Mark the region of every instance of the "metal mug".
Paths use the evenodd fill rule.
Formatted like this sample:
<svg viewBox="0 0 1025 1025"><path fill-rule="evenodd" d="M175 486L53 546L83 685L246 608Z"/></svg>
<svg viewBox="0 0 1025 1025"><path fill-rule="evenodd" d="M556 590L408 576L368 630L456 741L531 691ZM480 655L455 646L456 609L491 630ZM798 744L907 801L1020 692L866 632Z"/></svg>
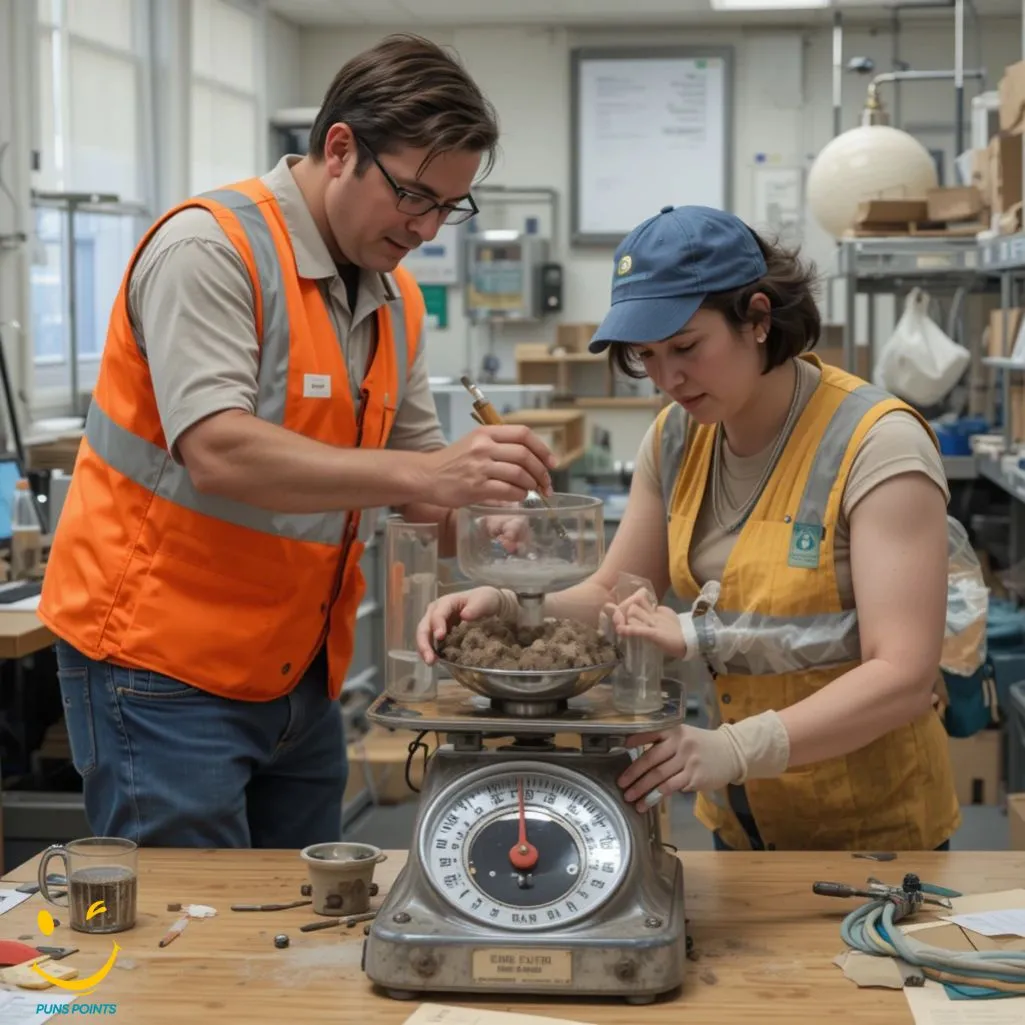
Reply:
<svg viewBox="0 0 1025 1025"><path fill-rule="evenodd" d="M49 846L41 856L38 872L38 885L43 898L55 906L68 908L71 928L79 932L96 934L122 932L135 926L137 910L138 846L133 841L114 837L91 837ZM47 881L48 867L53 858L60 858L64 864L64 875L67 881L66 900L58 900Z"/></svg>

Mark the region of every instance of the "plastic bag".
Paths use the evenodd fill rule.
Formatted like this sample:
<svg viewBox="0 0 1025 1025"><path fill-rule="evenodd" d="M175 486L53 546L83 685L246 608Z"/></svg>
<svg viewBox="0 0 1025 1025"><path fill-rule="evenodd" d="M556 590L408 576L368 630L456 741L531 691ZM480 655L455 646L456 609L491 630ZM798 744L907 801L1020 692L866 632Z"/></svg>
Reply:
<svg viewBox="0 0 1025 1025"><path fill-rule="evenodd" d="M961 378L972 359L969 350L953 341L928 315L929 294L916 286L907 296L904 311L892 335L879 354L873 378L875 384L907 402L922 407L934 405L944 398Z"/></svg>
<svg viewBox="0 0 1025 1025"><path fill-rule="evenodd" d="M987 621L989 609L989 590L984 579L981 566L963 525L952 517L948 517L948 591L946 625L941 658L941 670L960 676L970 677L983 667L987 655Z"/></svg>

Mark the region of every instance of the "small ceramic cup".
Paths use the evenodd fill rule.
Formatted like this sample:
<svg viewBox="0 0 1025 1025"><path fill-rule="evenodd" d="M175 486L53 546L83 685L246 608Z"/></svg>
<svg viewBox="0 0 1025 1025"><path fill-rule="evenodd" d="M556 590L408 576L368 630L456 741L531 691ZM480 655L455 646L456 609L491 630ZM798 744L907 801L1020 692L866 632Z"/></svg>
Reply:
<svg viewBox="0 0 1025 1025"><path fill-rule="evenodd" d="M346 916L368 912L375 866L386 859L387 855L375 846L359 843L327 842L306 847L299 853L306 865L311 887L312 908L315 913L328 916Z"/></svg>

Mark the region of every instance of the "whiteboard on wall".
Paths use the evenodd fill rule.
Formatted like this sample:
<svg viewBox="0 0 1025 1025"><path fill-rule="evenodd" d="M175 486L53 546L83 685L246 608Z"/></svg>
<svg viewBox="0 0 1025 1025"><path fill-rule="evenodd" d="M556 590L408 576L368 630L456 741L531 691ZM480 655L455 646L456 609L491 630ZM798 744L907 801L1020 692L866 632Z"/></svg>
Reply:
<svg viewBox="0 0 1025 1025"><path fill-rule="evenodd" d="M663 205L704 205L728 210L731 204L733 48L656 48L576 49L571 52L571 193L572 241L576 244L616 245L640 222L657 213Z"/></svg>

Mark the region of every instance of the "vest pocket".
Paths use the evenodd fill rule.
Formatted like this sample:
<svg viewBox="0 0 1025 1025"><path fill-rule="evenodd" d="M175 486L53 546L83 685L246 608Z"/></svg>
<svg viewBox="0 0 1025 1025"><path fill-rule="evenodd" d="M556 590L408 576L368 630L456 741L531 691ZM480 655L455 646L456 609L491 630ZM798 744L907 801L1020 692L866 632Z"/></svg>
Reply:
<svg viewBox="0 0 1025 1025"><path fill-rule="evenodd" d="M183 562L163 550L157 552L138 588L133 617L121 651L129 659L170 678L212 693L231 696L276 696L282 683L281 666L292 659L295 640L283 651L282 622L293 622L292 635L299 635L301 618L292 609L305 598L296 593L287 567L267 567L265 581L258 582L240 573L217 572L213 567ZM130 683L129 693L153 698L186 696L144 688Z"/></svg>

